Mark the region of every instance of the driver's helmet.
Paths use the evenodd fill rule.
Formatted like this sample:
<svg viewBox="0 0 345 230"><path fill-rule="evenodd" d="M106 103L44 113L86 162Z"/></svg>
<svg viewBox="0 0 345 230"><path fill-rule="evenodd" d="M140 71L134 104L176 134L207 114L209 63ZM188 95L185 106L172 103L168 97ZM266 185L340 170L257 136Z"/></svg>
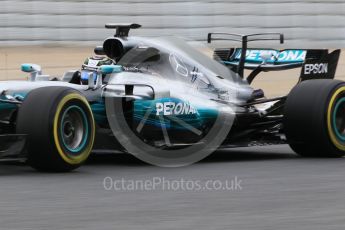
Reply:
<svg viewBox="0 0 345 230"><path fill-rule="evenodd" d="M103 56L93 56L85 59L84 63L81 68L81 83L84 84L88 84L89 73L92 72L94 77L93 78L95 82L97 78L97 68L103 65L110 65L114 64L114 61L111 59L107 57Z"/></svg>

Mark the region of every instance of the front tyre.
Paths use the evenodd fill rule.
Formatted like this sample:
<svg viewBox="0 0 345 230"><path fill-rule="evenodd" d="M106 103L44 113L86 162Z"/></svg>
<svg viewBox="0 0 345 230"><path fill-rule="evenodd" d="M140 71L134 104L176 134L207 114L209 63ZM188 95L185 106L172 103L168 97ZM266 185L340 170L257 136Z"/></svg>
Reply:
<svg viewBox="0 0 345 230"><path fill-rule="evenodd" d="M88 157L92 150L95 134L95 126L92 112L88 102L78 91L65 87L46 87L32 90L25 99L18 112L17 123L17 133L27 134L28 163L34 168L41 171L45 171L66 172L78 168Z"/></svg>
<svg viewBox="0 0 345 230"><path fill-rule="evenodd" d="M325 79L321 80L311 80L305 81L295 86L289 94L284 109L284 129L290 146L298 155L309 157L341 157L345 155L345 82L334 80Z"/></svg>

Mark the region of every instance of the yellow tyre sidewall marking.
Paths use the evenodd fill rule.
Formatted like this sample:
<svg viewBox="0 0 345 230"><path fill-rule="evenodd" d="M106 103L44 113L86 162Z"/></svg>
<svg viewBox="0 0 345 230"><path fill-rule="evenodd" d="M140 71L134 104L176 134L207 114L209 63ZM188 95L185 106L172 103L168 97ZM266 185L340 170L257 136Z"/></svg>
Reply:
<svg viewBox="0 0 345 230"><path fill-rule="evenodd" d="M327 117L327 122L328 132L331 140L334 145L339 149L343 151L345 151L345 145L340 142L339 141L336 137L332 128L332 108L338 95L343 92L345 92L345 86L343 86L336 90L331 99L328 106Z"/></svg>
<svg viewBox="0 0 345 230"><path fill-rule="evenodd" d="M71 93L63 97L63 98L58 104L54 118L53 129L53 133L54 137L55 145L59 154L64 161L70 164L79 164L86 160L91 152L93 145L95 134L95 125L93 116L91 108L88 102L84 97L79 94L75 93ZM58 129L59 131L58 125L59 117L61 113L63 107L68 101L72 100L75 99L80 100L84 102L85 106L87 106L89 110L89 114L91 115L91 136L88 144L84 151L76 156L66 155L62 148L60 144L59 137L58 139L59 134Z"/></svg>

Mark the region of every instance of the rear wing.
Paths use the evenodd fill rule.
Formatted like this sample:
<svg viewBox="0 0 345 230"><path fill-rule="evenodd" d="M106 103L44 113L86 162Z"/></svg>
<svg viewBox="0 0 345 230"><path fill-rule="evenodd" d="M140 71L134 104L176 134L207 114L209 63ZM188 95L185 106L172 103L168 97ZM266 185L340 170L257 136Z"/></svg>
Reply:
<svg viewBox="0 0 345 230"><path fill-rule="evenodd" d="M244 64L244 69L254 70L253 71L256 75L261 72L286 70L301 67L300 80L301 81L312 79L333 79L335 75L336 70L340 54L340 50L335 50L330 53L327 49L287 49L283 50L265 49L247 49ZM214 59L219 60L224 64L231 67L235 72L238 67L241 59L242 49L229 48L231 49L216 49L214 53ZM253 74L250 74L247 79L249 83L253 80Z"/></svg>
<svg viewBox="0 0 345 230"><path fill-rule="evenodd" d="M235 35L240 37L240 39L228 38L212 38L212 34L219 35L230 35L223 33L211 33L207 35L209 44L213 40L227 40L242 41L242 48L215 49L214 58L221 61L225 65L229 66L243 78L244 69L250 69L254 71L246 78L249 83L262 71L278 71L301 67L300 80L301 81L312 79L318 79L327 78L332 79L334 78L340 54L340 50L335 50L331 53L326 49L286 49L282 50L270 49L261 49L257 48L251 49L247 48L247 41L270 40L279 40L281 44L284 40L283 34L274 33L247 35ZM261 36L275 36L272 38ZM254 39L247 39L253 36ZM234 36L232 33L230 36Z"/></svg>

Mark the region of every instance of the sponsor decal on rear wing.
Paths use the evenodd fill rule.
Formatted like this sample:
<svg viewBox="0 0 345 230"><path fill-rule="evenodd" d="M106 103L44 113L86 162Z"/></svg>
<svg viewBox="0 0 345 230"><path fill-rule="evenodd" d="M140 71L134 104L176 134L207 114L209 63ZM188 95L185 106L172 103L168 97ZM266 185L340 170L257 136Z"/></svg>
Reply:
<svg viewBox="0 0 345 230"><path fill-rule="evenodd" d="M246 54L245 62L254 63L261 63L265 61L267 63L275 64L296 63L302 63L305 61L307 52L306 50L294 49L279 50L269 49L247 49ZM242 49L235 49L233 53L229 59L229 61L234 62L239 62L241 55Z"/></svg>

